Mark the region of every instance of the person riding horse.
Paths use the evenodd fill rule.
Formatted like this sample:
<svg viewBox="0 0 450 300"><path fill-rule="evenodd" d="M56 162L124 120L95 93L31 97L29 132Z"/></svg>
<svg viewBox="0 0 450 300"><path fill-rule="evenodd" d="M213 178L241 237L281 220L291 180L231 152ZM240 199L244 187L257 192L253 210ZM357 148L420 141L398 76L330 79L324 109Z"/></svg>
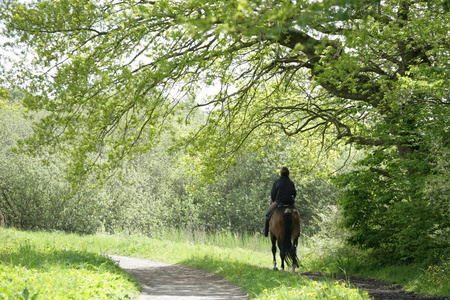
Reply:
<svg viewBox="0 0 450 300"><path fill-rule="evenodd" d="M271 192L271 203L266 212L265 219L264 236L268 237L270 215L278 205L283 204L290 205L294 205L295 201L296 193L295 185L289 177L289 169L286 167L282 167L280 171L280 176L274 183Z"/></svg>

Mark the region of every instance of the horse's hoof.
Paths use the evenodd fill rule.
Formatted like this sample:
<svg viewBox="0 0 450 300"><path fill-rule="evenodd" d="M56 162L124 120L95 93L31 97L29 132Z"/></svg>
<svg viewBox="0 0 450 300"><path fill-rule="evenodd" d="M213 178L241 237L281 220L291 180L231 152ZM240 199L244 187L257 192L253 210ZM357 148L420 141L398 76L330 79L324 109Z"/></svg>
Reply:
<svg viewBox="0 0 450 300"><path fill-rule="evenodd" d="M274 271L278 271L279 269L276 267L273 268Z"/></svg>

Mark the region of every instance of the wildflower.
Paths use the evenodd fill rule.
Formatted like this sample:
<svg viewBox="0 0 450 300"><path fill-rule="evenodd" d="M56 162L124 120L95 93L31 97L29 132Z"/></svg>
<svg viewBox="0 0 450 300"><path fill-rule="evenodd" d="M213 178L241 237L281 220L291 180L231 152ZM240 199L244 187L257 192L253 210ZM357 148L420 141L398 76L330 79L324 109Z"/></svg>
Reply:
<svg viewBox="0 0 450 300"><path fill-rule="evenodd" d="M263 293L267 293L268 291L269 290L265 289L264 288Z"/></svg>
<svg viewBox="0 0 450 300"><path fill-rule="evenodd" d="M323 286L322 285L321 290L325 291L329 289L329 287L327 286Z"/></svg>
<svg viewBox="0 0 450 300"><path fill-rule="evenodd" d="M313 292L308 293L307 296L314 296L315 294L314 290Z"/></svg>
<svg viewBox="0 0 450 300"><path fill-rule="evenodd" d="M314 281L312 282L313 286L317 285L319 283L316 281Z"/></svg>

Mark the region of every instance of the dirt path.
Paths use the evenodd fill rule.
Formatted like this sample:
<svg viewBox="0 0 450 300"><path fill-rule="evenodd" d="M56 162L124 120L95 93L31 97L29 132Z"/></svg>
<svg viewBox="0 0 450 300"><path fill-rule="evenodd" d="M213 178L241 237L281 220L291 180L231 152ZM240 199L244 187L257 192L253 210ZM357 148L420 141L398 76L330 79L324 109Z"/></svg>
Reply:
<svg viewBox="0 0 450 300"><path fill-rule="evenodd" d="M209 272L182 266L120 256L110 255L113 260L117 261L120 267L126 270L140 282L143 288L138 300L151 299L218 299L249 299L239 288L219 277L214 275ZM420 295L402 290L401 286L377 280L362 277L350 276L346 278L337 276L334 280L345 281L350 283L352 287L356 287L364 289L368 291L370 296L377 300L450 300L450 298ZM322 274L313 272L300 272L299 275L314 279L322 278Z"/></svg>
<svg viewBox="0 0 450 300"><path fill-rule="evenodd" d="M446 300L450 300L450 298L441 297L435 296L429 296L421 295L410 292L403 290L401 286L387 282L379 280L368 278L356 276L348 276L347 278L338 275L333 278L333 280L336 280L349 283L353 287L360 288L366 290L373 299L378 300ZM300 272L299 274L307 277L313 279L318 279L323 278L323 274L316 272Z"/></svg>
<svg viewBox="0 0 450 300"><path fill-rule="evenodd" d="M126 257L110 255L112 259L118 262L120 267L128 271L132 276L136 278L143 288L140 296L136 299L140 300L149 299L192 299L196 300L201 299L225 300L232 299L248 299L248 297L237 287L226 281L222 278L214 275L209 272L183 266Z"/></svg>

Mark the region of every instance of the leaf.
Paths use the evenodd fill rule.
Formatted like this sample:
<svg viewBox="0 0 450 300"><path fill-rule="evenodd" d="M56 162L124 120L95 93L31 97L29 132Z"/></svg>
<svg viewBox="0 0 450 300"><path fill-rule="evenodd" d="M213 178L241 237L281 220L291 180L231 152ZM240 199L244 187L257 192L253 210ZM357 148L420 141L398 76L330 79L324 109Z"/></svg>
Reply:
<svg viewBox="0 0 450 300"><path fill-rule="evenodd" d="M22 290L21 294L24 299L29 299L29 295L30 295L29 291L27 287L25 287L23 291Z"/></svg>

